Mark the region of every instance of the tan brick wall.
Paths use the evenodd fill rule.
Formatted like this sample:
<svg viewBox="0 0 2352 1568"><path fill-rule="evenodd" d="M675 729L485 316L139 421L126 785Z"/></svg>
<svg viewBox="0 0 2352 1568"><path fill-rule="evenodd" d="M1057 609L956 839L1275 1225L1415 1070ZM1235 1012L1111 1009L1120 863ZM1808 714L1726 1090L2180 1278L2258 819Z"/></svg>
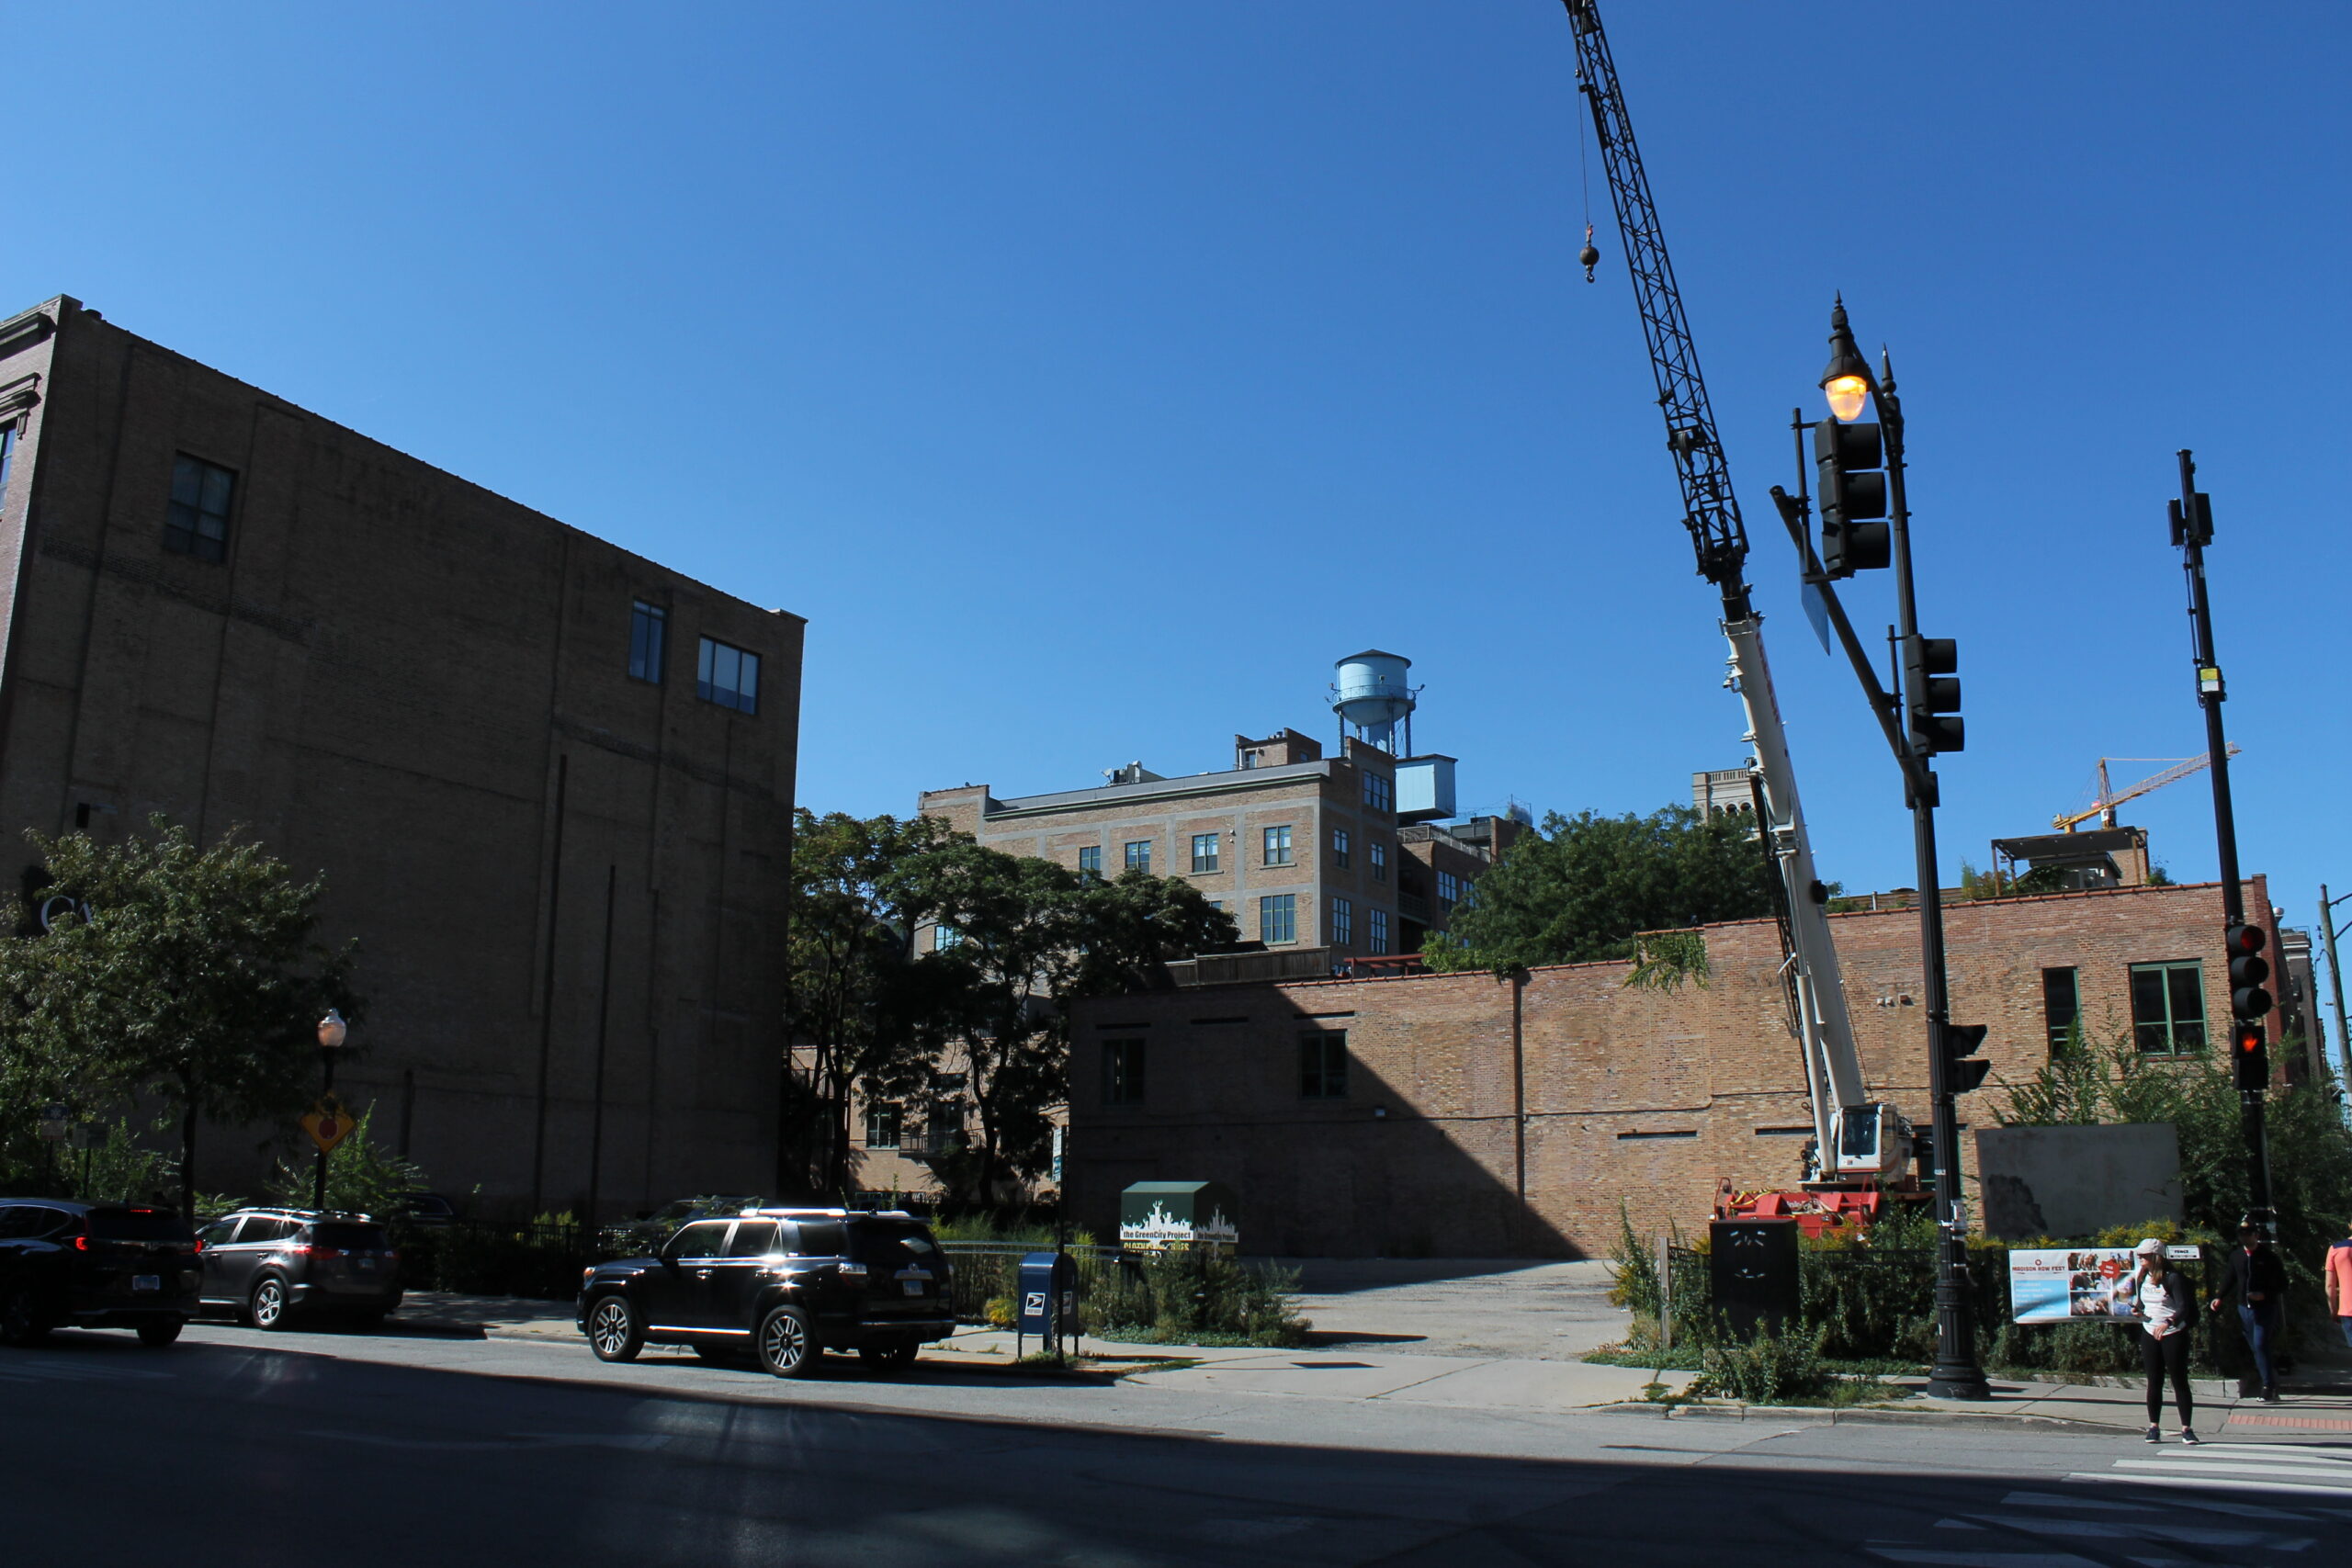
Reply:
<svg viewBox="0 0 2352 1568"><path fill-rule="evenodd" d="M369 1003L337 1084L444 1187L516 1205L531 1193L543 1042L548 1089L542 1202L570 1206L588 1190L600 1017L604 1061L601 1198L607 1212L699 1190L765 1190L774 1180L781 938L789 854L803 621L697 583L108 324L66 302L51 302L57 335L29 353L0 356L0 386L38 372L41 392L0 504L8 659L0 679L0 844L19 845L24 828L120 836L159 811L212 839L239 825L304 874L327 874L322 935L361 944L357 983ZM163 547L174 456L185 451L236 474L228 559L205 562ZM706 634L763 656L758 714L736 715L695 696L697 638ZM214 1134L200 1152L200 1186L252 1193L267 1166L250 1150L258 1129ZM658 686L628 678L631 601L667 606L667 678ZM604 968L607 878L612 886L612 967Z"/></svg>
<svg viewBox="0 0 2352 1568"><path fill-rule="evenodd" d="M1282 1254L1602 1255L1611 1247L1622 1201L1643 1228L1703 1225L1721 1179L1744 1188L1795 1185L1804 1137L1773 1132L1809 1122L1802 1066L1774 977L1781 953L1769 920L1706 927L1711 978L1669 993L1627 988L1622 962L1533 970L1518 1001L1521 1072L1513 1074L1513 987L1487 974L1213 987L1082 1004L1073 1019L1071 1203L1090 1224L1108 1224L1118 1189L1142 1179L1222 1179L1243 1196L1245 1248ZM2046 1059L2041 969L2076 966L2090 1026L2129 1022L2129 965L2174 958L2204 958L2208 1019L2222 1020L2220 886L2205 884L1949 905L1945 924L1955 1020L1992 1026L1984 1052L1997 1077L2022 1078ZM1918 1123L1927 1122L1926 1053L1916 912L1890 911L1833 918L1867 1083ZM1300 1098L1298 1036L1328 1028L1347 1030L1351 1077L1344 1101ZM1147 1101L1135 1109L1101 1104L1101 1042L1116 1037L1148 1041ZM1962 1122L1988 1123L1997 1089L1962 1099ZM2249 882L2247 907L2267 911L2266 886ZM1524 1196L1514 1133L1525 1114Z"/></svg>

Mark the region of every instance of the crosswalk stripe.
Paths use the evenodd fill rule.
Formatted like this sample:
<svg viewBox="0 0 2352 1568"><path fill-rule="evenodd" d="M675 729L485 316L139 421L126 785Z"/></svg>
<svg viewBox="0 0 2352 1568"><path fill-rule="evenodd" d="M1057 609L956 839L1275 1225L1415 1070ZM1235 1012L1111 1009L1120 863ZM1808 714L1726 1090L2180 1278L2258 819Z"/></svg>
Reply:
<svg viewBox="0 0 2352 1568"><path fill-rule="evenodd" d="M2249 1479L2240 1480L2180 1473L2164 1474L2120 1474L2109 1472L2073 1472L2066 1477L2069 1481L2197 1489L2245 1490L2341 1497L2352 1494L2352 1486L2315 1484L2279 1480Z"/></svg>
<svg viewBox="0 0 2352 1568"><path fill-rule="evenodd" d="M2326 1476L2338 1476L2352 1486L2352 1470L2314 1461L2250 1461L2202 1458L2194 1460L2128 1459L2115 1461L2117 1469L2159 1469L2170 1472L2194 1471L2235 1473L2278 1473L2292 1479L2317 1479Z"/></svg>

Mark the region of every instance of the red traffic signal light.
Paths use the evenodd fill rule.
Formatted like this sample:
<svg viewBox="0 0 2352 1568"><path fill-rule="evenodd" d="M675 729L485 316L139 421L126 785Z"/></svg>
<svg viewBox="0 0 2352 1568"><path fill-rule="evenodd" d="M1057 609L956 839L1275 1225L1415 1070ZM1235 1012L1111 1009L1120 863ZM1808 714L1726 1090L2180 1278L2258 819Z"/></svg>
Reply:
<svg viewBox="0 0 2352 1568"><path fill-rule="evenodd" d="M2261 1019L2272 1010L2273 998L2264 987L2270 974L2268 963L2259 954L2267 942L2267 934L2260 926L2243 922L2230 926L2224 934L2233 1015L2242 1019Z"/></svg>

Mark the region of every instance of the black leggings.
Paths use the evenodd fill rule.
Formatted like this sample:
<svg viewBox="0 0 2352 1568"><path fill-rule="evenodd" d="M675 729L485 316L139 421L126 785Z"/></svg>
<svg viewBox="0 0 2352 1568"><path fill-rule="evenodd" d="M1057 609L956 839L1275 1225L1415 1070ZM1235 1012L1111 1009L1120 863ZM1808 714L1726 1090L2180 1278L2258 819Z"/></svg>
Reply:
<svg viewBox="0 0 2352 1568"><path fill-rule="evenodd" d="M2193 1425L2193 1401L2188 1369L2190 1334L2184 1328L2159 1339L2142 1329L2140 1336L2143 1367L2147 1377L2146 1396L2148 1421L2153 1427L2161 1419L2163 1383L2168 1371L2181 1424L2185 1427Z"/></svg>

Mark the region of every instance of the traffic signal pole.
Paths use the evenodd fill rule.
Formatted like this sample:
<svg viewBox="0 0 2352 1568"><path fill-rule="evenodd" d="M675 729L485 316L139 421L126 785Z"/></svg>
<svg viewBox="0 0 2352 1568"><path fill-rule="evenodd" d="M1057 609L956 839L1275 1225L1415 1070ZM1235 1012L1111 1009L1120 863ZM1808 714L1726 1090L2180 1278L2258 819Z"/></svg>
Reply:
<svg viewBox="0 0 2352 1568"><path fill-rule="evenodd" d="M2196 490L2193 453L2184 448L2177 453L2182 498L2169 507L2174 542L2181 547L2188 585L2197 690L2206 726L2225 929L2225 952L2233 1021L2231 1045L2240 1097L2242 1134L2246 1146L2248 1205L2266 1230L2272 1224L2272 1183L2267 1143L2267 1052L2262 1032L2270 998L2258 989L2267 967L2254 954L2262 943L2256 930L2253 948L2241 951L2239 933L2247 927L2241 880L2222 705L2226 699L2225 684L2216 655L2202 549L2213 532L2209 498ZM2250 1016L2240 1005L2239 970L2250 962L2255 970L2251 986L2264 1005ZM2260 1066L2251 1076L2243 1068L2245 1057L2253 1056Z"/></svg>

